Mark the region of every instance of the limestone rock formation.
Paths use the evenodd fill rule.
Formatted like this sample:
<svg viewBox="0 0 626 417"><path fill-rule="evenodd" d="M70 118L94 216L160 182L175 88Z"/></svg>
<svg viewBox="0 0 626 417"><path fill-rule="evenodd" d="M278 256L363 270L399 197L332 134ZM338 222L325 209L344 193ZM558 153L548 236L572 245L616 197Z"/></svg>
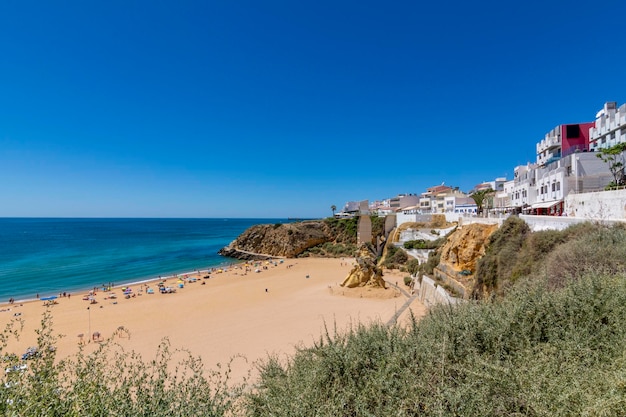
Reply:
<svg viewBox="0 0 626 417"><path fill-rule="evenodd" d="M220 255L242 259L262 259L270 257L295 257L309 248L331 240L329 233L323 222L317 221L268 225L256 225L249 228L226 247L218 251Z"/></svg>
<svg viewBox="0 0 626 417"><path fill-rule="evenodd" d="M497 225L480 224L474 223L458 229L449 236L448 240L441 250L440 265L444 266L448 271L452 270L458 273L463 271L467 271L473 273L476 271L476 261L485 254L485 246L489 237L498 227Z"/></svg>
<svg viewBox="0 0 626 417"><path fill-rule="evenodd" d="M362 287L387 288L383 278L382 269L376 265L376 256L370 251L366 245L362 245L356 258L356 264L352 269L341 285L341 286L351 288Z"/></svg>

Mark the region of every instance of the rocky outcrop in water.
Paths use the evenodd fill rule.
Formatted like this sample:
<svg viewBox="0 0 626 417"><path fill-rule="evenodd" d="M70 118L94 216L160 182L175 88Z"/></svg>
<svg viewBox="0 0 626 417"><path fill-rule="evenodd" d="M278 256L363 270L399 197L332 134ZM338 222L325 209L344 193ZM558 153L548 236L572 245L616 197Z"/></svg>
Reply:
<svg viewBox="0 0 626 417"><path fill-rule="evenodd" d="M298 256L306 250L317 245L330 241L334 239L330 229L323 221L307 221L307 222L267 225L256 225L249 228L226 247L219 251L219 255L241 259L264 259L274 257L285 257L290 258Z"/></svg>

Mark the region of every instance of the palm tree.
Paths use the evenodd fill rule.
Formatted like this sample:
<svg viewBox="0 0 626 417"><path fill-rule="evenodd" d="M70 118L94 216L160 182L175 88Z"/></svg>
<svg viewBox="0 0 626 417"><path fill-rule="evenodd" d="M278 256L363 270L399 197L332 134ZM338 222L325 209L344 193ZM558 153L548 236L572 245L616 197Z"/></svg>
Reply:
<svg viewBox="0 0 626 417"><path fill-rule="evenodd" d="M331 209L333 213L333 218L335 213L335 212L337 208L335 205L331 205Z"/></svg>
<svg viewBox="0 0 626 417"><path fill-rule="evenodd" d="M490 188L486 188L488 189L483 189L473 192L470 196L475 202L477 206L479 215L482 214L483 209L483 205L485 201L486 198L490 197L493 192L495 192Z"/></svg>

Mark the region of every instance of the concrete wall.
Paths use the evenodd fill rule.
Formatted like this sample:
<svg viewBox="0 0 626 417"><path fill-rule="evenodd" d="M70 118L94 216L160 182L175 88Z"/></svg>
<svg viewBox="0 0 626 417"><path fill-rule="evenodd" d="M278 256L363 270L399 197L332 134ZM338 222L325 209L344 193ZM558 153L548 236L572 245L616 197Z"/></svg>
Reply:
<svg viewBox="0 0 626 417"><path fill-rule="evenodd" d="M430 222L432 218L432 214L405 214L401 212L396 213L397 223L398 226L404 223L411 222Z"/></svg>
<svg viewBox="0 0 626 417"><path fill-rule="evenodd" d="M384 229L384 233L385 237L389 236L389 234L396 226L396 216L395 214L393 215L387 215L385 218Z"/></svg>
<svg viewBox="0 0 626 417"><path fill-rule="evenodd" d="M462 217L457 220L459 227L475 223L484 224L498 224L499 227L509 215L498 215L500 216L489 217L487 218L466 216L468 217Z"/></svg>
<svg viewBox="0 0 626 417"><path fill-rule="evenodd" d="M440 281L441 281L450 288L452 288L460 298L468 298L470 294L463 284L456 280L458 276L458 272L444 264L440 264L435 267L433 272L435 277Z"/></svg>
<svg viewBox="0 0 626 417"><path fill-rule="evenodd" d="M372 230L371 219L369 215L363 215L359 216L357 233L357 244L360 245L363 243L370 243L372 240Z"/></svg>
<svg viewBox="0 0 626 417"><path fill-rule="evenodd" d="M626 190L601 191L576 194L570 193L565 200L565 213L571 217L578 217L590 220L617 220L626 221Z"/></svg>
<svg viewBox="0 0 626 417"><path fill-rule="evenodd" d="M591 192L579 194L571 193L565 198L565 216L546 216L520 215L520 218L524 220L530 227L532 231L547 230L562 230L574 224L589 221L607 223L622 222L626 222L626 190L616 190L612 191L605 191Z"/></svg>
<svg viewBox="0 0 626 417"><path fill-rule="evenodd" d="M582 218L559 216L549 216L527 215L519 215L520 218L526 222L532 231L553 230L563 230L571 225L584 222L590 220Z"/></svg>
<svg viewBox="0 0 626 417"><path fill-rule="evenodd" d="M418 298L425 306L430 307L440 304L455 304L461 301L461 300L451 296L446 292L444 288L436 284L436 282L431 278L427 276L423 276L421 282L417 279L414 279L414 285L413 290L418 294Z"/></svg>
<svg viewBox="0 0 626 417"><path fill-rule="evenodd" d="M426 263L428 261L429 255L434 250L432 249L411 249L409 250L405 249L408 255L416 259L420 262L420 264ZM402 247L402 244L397 244L397 246Z"/></svg>

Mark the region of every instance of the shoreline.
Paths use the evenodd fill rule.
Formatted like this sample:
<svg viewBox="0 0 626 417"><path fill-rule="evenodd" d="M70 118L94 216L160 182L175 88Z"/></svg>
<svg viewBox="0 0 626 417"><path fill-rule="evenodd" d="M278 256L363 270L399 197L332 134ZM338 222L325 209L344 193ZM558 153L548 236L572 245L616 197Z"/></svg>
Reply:
<svg viewBox="0 0 626 417"><path fill-rule="evenodd" d="M216 266L210 267L203 267L206 269L199 269L187 272L176 272L166 276L160 276L153 278L130 278L127 280L122 280L117 283L113 282L111 288L120 288L123 286L134 286L164 279L168 279L180 276L200 273L226 267L227 265L229 267L246 262L233 258L227 258L232 260L232 261L220 263ZM67 293L73 295L80 293L87 292L97 288L101 291L102 289L102 284L87 288L82 286L70 287L57 293L38 293L40 297L17 299L12 303L4 299L0 302L0 308L17 304L40 301L42 297L55 296L62 298L59 294Z"/></svg>
<svg viewBox="0 0 626 417"><path fill-rule="evenodd" d="M409 297L393 287L393 282L402 282L402 272L386 271L383 276L389 284L386 290L351 289L340 286L354 264L354 259L324 258L290 258L281 260L249 262L247 272L243 261L217 273L220 268L196 270L136 283L131 287L134 295L126 298L120 289L128 284L116 285L112 291L95 292L95 304L84 299L88 290L53 300L58 303L45 307L41 299L12 305L3 304L0 320L2 326L15 319L23 320L24 326L19 341L12 339L4 351L21 354L30 346L36 345L35 330L40 327L42 315L46 310L52 314L54 334L65 335L57 341L59 359L74 355L82 347L86 353L94 352L100 345L100 338L92 341L92 334L97 333L105 339L112 337L121 326L133 335L128 338L115 338L114 342L145 357L152 357L164 338L170 340L173 347L181 348L200 356L208 369L214 369L216 364L224 364L234 357L241 355L247 360L237 365L233 375L239 378L252 368L253 363L269 354L291 355L298 346L309 346L327 331L345 332L351 326L373 322L388 323L406 304ZM415 299L408 308L419 318L428 310ZM161 280L177 290L172 294L161 294L156 287ZM399 324L410 313L406 311L397 319ZM153 287L154 295L147 292L147 287ZM182 288L177 287L179 278L184 283ZM116 298L110 298L111 292L116 292ZM202 275L211 275L207 280Z"/></svg>

